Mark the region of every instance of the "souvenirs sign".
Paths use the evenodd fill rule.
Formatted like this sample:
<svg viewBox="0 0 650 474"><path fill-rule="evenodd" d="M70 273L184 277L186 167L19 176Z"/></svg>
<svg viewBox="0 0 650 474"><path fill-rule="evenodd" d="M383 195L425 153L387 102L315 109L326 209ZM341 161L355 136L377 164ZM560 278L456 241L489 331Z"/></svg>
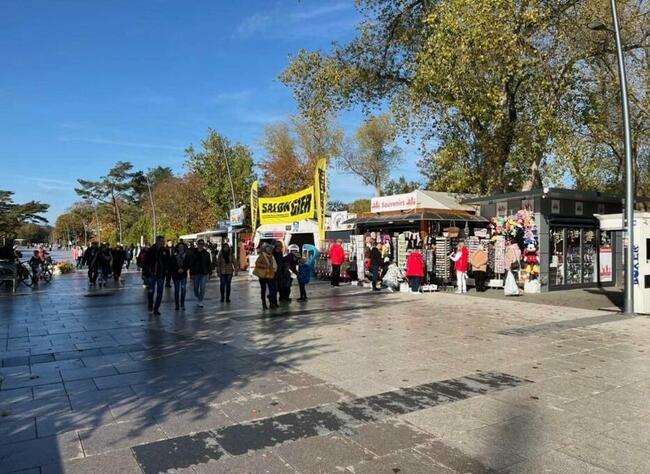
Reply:
<svg viewBox="0 0 650 474"><path fill-rule="evenodd" d="M315 205L314 186L311 186L298 192L283 196L268 198L258 198L259 204L260 224L277 223L290 223L306 219L310 219L314 217Z"/></svg>
<svg viewBox="0 0 650 474"><path fill-rule="evenodd" d="M411 193L401 194L389 196L375 197L371 199L371 212L376 213L389 211L408 210L416 209L417 203L417 195L416 191Z"/></svg>

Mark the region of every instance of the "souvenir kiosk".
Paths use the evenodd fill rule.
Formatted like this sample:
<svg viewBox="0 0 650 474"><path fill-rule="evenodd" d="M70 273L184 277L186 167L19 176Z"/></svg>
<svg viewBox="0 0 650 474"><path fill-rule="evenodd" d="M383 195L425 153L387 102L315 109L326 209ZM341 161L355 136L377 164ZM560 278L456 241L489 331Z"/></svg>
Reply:
<svg viewBox="0 0 650 474"><path fill-rule="evenodd" d="M353 253L361 274L361 262L365 261L368 250L373 241L383 243L384 255L395 261L399 267L405 268L408 250L420 251L423 255L427 269L427 281L439 284L450 284L455 274L452 270L452 263L448 256L455 248L459 239L464 239L470 247L478 247L479 237L475 235L476 231L487 236L486 230L489 220L477 214L477 206L460 203L470 196L450 193L417 190L410 193L390 196L376 197L371 199L371 212L349 219L345 223L354 225L354 234L352 238Z"/></svg>
<svg viewBox="0 0 650 474"><path fill-rule="evenodd" d="M556 188L546 188L522 192L501 194L485 197L466 198L462 203L480 206L480 215L496 219L505 219L522 211L529 213L535 223L539 266L539 278L542 292L564 289L622 285L622 237L620 232L601 227L596 215L622 212L622 197L618 195ZM648 200L638 198L639 206L648 207Z"/></svg>

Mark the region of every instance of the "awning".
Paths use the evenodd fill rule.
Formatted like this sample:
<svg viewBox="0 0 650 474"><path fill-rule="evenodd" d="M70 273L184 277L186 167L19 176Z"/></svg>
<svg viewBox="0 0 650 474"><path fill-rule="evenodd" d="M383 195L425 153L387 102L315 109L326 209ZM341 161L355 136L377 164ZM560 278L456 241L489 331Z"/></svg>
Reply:
<svg viewBox="0 0 650 474"><path fill-rule="evenodd" d="M459 211L448 210L418 211L393 215L368 215L346 220L343 224L368 225L376 224L409 223L419 221L446 221L459 223L464 222L489 223L488 219L484 217Z"/></svg>
<svg viewBox="0 0 650 474"><path fill-rule="evenodd" d="M600 227L598 219L591 217L572 217L552 216L549 220L549 225L554 226L572 227L587 228L598 228Z"/></svg>

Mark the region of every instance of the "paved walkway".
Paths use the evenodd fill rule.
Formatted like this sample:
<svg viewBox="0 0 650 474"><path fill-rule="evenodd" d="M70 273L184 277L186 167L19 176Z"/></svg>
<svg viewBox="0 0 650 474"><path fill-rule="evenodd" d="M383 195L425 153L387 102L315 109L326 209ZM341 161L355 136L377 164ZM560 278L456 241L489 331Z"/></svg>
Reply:
<svg viewBox="0 0 650 474"><path fill-rule="evenodd" d="M261 314L257 285L244 278L235 280L231 305L218 303L216 280L209 283L207 304L202 310L189 301L186 312L174 312L168 293L159 319L149 317L137 274L129 273L124 288L88 291L82 274L58 277L49 287L15 296L0 290L0 472L121 472L307 473L324 472L377 473L488 472L649 472L650 410L650 320L642 317L625 319L606 311L537 304L518 299L505 300L449 294L375 294L359 288L332 289L323 283L310 285L311 300L306 304L293 303L278 312Z"/></svg>

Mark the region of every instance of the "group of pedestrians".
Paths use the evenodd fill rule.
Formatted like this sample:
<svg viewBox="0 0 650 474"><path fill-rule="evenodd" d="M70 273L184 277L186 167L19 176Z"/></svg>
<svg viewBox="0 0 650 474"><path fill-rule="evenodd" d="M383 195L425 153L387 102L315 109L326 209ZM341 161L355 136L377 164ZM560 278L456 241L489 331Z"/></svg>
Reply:
<svg viewBox="0 0 650 474"><path fill-rule="evenodd" d="M142 249L138 262L142 272L143 279L148 291L148 310L156 316L160 315L160 308L167 280L174 285L174 300L175 310L184 310L187 290L187 282L190 277L193 284L193 291L198 307L203 308L206 286L208 277L213 273L213 258L203 239L197 241L196 246L188 247L186 243L180 242L173 246L171 242L165 243L164 237L158 236L153 246ZM217 255L214 267L220 276L220 288L221 302L230 303L232 277L237 268L235 260L228 243L224 243Z"/></svg>
<svg viewBox="0 0 650 474"><path fill-rule="evenodd" d="M259 278L261 293L262 306L264 310L279 308L279 302L289 303L292 301L291 294L291 288L294 274L298 282L300 297L296 300L305 303L308 299L306 287L310 280L312 271L306 254L300 255L300 249L296 244L289 245L285 253L283 243L278 241L273 243L262 243L258 249L258 254L253 274Z"/></svg>
<svg viewBox="0 0 650 474"><path fill-rule="evenodd" d="M128 269L133 258L133 246L125 249L120 243L112 247L105 243L100 245L96 242L92 242L85 250L78 246L73 247L73 256L79 269L86 267L88 268L88 277L90 286L105 286L111 278L116 284L120 284L124 265Z"/></svg>

